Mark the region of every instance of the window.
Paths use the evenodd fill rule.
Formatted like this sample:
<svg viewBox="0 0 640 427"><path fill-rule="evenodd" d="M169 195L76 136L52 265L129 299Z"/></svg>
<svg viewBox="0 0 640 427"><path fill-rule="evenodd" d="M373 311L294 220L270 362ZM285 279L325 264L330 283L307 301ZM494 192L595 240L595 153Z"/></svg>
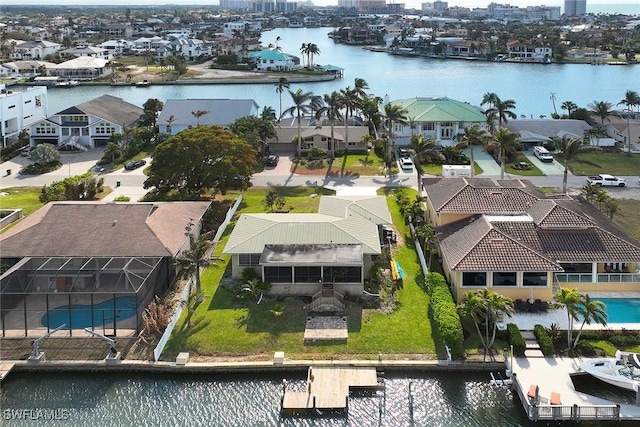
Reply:
<svg viewBox="0 0 640 427"><path fill-rule="evenodd" d="M547 272L523 272L523 286L547 286Z"/></svg>
<svg viewBox="0 0 640 427"><path fill-rule="evenodd" d="M97 126L96 125L95 133L98 134L109 134L115 133L115 128L112 126L108 124L101 124Z"/></svg>
<svg viewBox="0 0 640 427"><path fill-rule="evenodd" d="M239 266L258 266L261 256L261 254L240 254L238 258L238 262Z"/></svg>
<svg viewBox="0 0 640 427"><path fill-rule="evenodd" d="M295 279L295 283L317 283L322 280L321 271L321 267L317 266L309 267L303 266L294 267Z"/></svg>
<svg viewBox="0 0 640 427"><path fill-rule="evenodd" d="M264 281L272 283L292 283L292 267L264 267Z"/></svg>
<svg viewBox="0 0 640 427"><path fill-rule="evenodd" d="M325 282L344 283L358 283L362 281L361 276L361 267L324 267L323 272Z"/></svg>
<svg viewBox="0 0 640 427"><path fill-rule="evenodd" d="M36 134L56 134L56 128L52 125L48 123L42 123L37 126L35 130Z"/></svg>
<svg viewBox="0 0 640 427"><path fill-rule="evenodd" d="M64 136L68 136L70 131L69 128L62 128L61 130L61 134Z"/></svg>
<svg viewBox="0 0 640 427"><path fill-rule="evenodd" d="M482 287L486 286L486 272L463 272L463 280L462 287Z"/></svg>
<svg viewBox="0 0 640 427"><path fill-rule="evenodd" d="M422 126L422 130L425 131L431 131L435 130L435 124L430 122L431 123L424 123Z"/></svg>
<svg viewBox="0 0 640 427"><path fill-rule="evenodd" d="M517 286L517 277L516 272L493 272L493 286Z"/></svg>
<svg viewBox="0 0 640 427"><path fill-rule="evenodd" d="M89 134L89 129L87 128L82 128L82 135L84 136L88 136Z"/></svg>

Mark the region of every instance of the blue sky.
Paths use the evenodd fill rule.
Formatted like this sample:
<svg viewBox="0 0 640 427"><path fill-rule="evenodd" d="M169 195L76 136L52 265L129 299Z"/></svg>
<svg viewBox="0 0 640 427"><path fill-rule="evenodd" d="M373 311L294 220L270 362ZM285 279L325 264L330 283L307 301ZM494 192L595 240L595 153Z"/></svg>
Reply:
<svg viewBox="0 0 640 427"><path fill-rule="evenodd" d="M35 5L44 4L50 5L54 4L65 5L100 5L104 4L115 5L167 5L171 4L182 5L187 5L198 4L205 5L218 4L218 0L175 0L171 1L153 0L51 0L47 1L43 0L6 0L1 3L8 4ZM509 4L522 7L536 5L563 6L564 0L493 0L494 2L504 4ZM448 2L450 6L483 7L487 6L492 0L455 0ZM393 0L393 2L403 2L409 6L419 6L423 0ZM337 0L311 0L317 5L333 5L337 4ZM612 0L611 3L618 4L638 4L638 0ZM592 1L588 0L588 4L607 3L607 0Z"/></svg>

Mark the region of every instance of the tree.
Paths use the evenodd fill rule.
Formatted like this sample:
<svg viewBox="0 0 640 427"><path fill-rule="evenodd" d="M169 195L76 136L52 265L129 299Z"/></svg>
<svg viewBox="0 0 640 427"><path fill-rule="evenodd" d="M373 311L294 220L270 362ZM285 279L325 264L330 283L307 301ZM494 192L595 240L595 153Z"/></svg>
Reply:
<svg viewBox="0 0 640 427"><path fill-rule="evenodd" d="M561 109L566 110L567 110L567 114L570 118L572 111L575 111L578 107L576 104L570 101L564 101L561 105Z"/></svg>
<svg viewBox="0 0 640 427"><path fill-rule="evenodd" d="M497 319L498 313L503 313L510 317L514 313L513 302L511 299L497 293L484 288L474 292L470 291L465 293L463 299L463 303L458 306L461 315L471 319L474 323L477 332L481 340L484 351L484 361L487 355L494 344L498 325ZM484 334L481 330L482 325L484 328Z"/></svg>
<svg viewBox="0 0 640 427"><path fill-rule="evenodd" d="M363 100L362 98L360 109L363 116L366 120L369 127L369 131L371 135L376 135L379 128L383 121L383 117L380 111L380 105L382 102L382 98L375 96L366 96Z"/></svg>
<svg viewBox="0 0 640 427"><path fill-rule="evenodd" d="M183 278L189 280L193 278L195 286L194 292L195 296L193 304L189 304L189 319L197 308L204 300L204 296L202 290L200 274L201 270L209 266L214 262L211 256L212 244L202 237L196 239L190 235L190 246L188 250L184 250L175 260L175 264Z"/></svg>
<svg viewBox="0 0 640 427"><path fill-rule="evenodd" d="M408 111L399 105L395 105L390 103L384 104L384 116L387 128L387 136L391 143L391 150L395 149L395 141L393 137L393 125L395 124L408 125L407 116Z"/></svg>
<svg viewBox="0 0 640 427"><path fill-rule="evenodd" d="M312 67L313 65L313 60L315 55L319 55L320 54L320 50L316 44L314 43L310 43L308 44L307 45L307 51L309 56L308 65L308 66Z"/></svg>
<svg viewBox="0 0 640 427"><path fill-rule="evenodd" d="M301 156L301 122L303 117L315 110L319 103L319 97L310 92L305 92L301 89L299 89L295 92L288 90L294 105L283 112L281 118L286 115L296 118L297 124L297 157Z"/></svg>
<svg viewBox="0 0 640 427"><path fill-rule="evenodd" d="M484 130L480 128L477 124L472 125L474 126L464 128L464 133L463 140L469 147L470 153L471 173L471 177L474 177L475 160L474 159L474 145L478 144L484 146L488 140L488 136Z"/></svg>
<svg viewBox="0 0 640 427"><path fill-rule="evenodd" d="M550 99L552 102L554 111L554 115L557 116L556 102L555 104L555 102L557 98L554 92L551 92Z"/></svg>
<svg viewBox="0 0 640 427"><path fill-rule="evenodd" d="M568 326L567 331L567 348L572 348L572 341L574 325L574 321L578 320L578 316L580 313L580 305L583 295L576 289L566 288L562 288L554 294L554 300L550 307L557 309L565 309L567 313Z"/></svg>
<svg viewBox="0 0 640 427"><path fill-rule="evenodd" d="M37 145L30 153L29 158L32 162L36 164L45 165L49 163L60 162L61 158L60 152L56 148L53 144L46 143L42 143Z"/></svg>
<svg viewBox="0 0 640 427"><path fill-rule="evenodd" d="M576 159L581 148L582 142L581 140L573 138L567 138L566 135L562 139L562 152L557 154L564 160L563 185L563 193L566 194L567 190L567 185L568 171L571 163Z"/></svg>
<svg viewBox="0 0 640 427"><path fill-rule="evenodd" d="M628 137L627 135L627 156L631 157L631 139L630 114L633 106L640 106L640 95L636 92L631 90L627 90L625 94L625 98L620 101L617 105L625 105L627 113L626 116Z"/></svg>
<svg viewBox="0 0 640 427"><path fill-rule="evenodd" d="M158 99L154 98L149 98L143 105L143 109L142 124L145 125L151 126L155 128L157 120L158 114L163 109L164 103Z"/></svg>
<svg viewBox="0 0 640 427"><path fill-rule="evenodd" d="M93 173L89 172L80 175L73 176L60 181L55 181L48 186L46 185L42 188L39 200L44 203L52 201L62 201L67 200L72 201L89 200L93 200L97 194L103 190L103 178L96 179Z"/></svg>
<svg viewBox="0 0 640 427"><path fill-rule="evenodd" d="M613 115L613 110L612 112L613 104L605 101L594 101L587 106L590 108L590 113L600 118L602 127L604 125L604 120Z"/></svg>
<svg viewBox="0 0 640 427"><path fill-rule="evenodd" d="M144 184L145 188L155 187L155 191L161 196L165 197L175 191L180 199L198 199L205 189L212 189L216 192L221 191L224 195L227 189L235 182L234 177L240 176L247 177L251 175L256 162L255 152L250 144L226 130L218 126L199 126L181 132L168 138L157 146L153 154L153 161L149 169L149 175ZM242 180L248 186L248 181Z"/></svg>
<svg viewBox="0 0 640 427"><path fill-rule="evenodd" d="M506 128L500 127L498 131L494 134L488 146L493 146L497 148L500 162L501 170L501 179L504 179L505 160L509 151L515 150L516 141L519 136L518 133L511 132Z"/></svg>
<svg viewBox="0 0 640 427"><path fill-rule="evenodd" d="M278 83L275 84L276 88L276 91L279 95L279 117L282 117L282 93L283 93L285 89L289 89L290 85L287 79L283 77L281 77L278 82Z"/></svg>
<svg viewBox="0 0 640 427"><path fill-rule="evenodd" d="M510 119L516 119L517 117L515 113L511 110L515 109L515 100L502 100L496 95L493 101L493 107L487 111L494 112L499 123L499 128L502 127L503 122L506 123L510 117Z"/></svg>
<svg viewBox="0 0 640 427"><path fill-rule="evenodd" d="M606 305L601 301L591 300L589 295L586 294L582 296L580 303L580 314L583 319L583 321L573 343L573 349L577 347L583 328L585 324L590 325L594 322L600 324L605 328L607 324L607 318Z"/></svg>
<svg viewBox="0 0 640 427"><path fill-rule="evenodd" d="M344 137L345 153L348 149L349 140L348 131L348 125L349 117L359 108L361 104L359 94L357 89L351 89L348 85L347 88L340 90L340 104L344 110L345 133Z"/></svg>
<svg viewBox="0 0 640 427"><path fill-rule="evenodd" d="M112 142L110 143L109 143L105 149L104 153L104 157L108 158L112 164L113 163L114 163L116 159L122 156L123 152L122 148L119 144Z"/></svg>
<svg viewBox="0 0 640 427"><path fill-rule="evenodd" d="M309 67L310 66L309 61L309 51L308 44L306 43L302 43L300 49L302 56L303 68L304 66L304 61L305 55L307 58L307 67Z"/></svg>
<svg viewBox="0 0 640 427"><path fill-rule="evenodd" d="M324 114L330 122L331 132L331 137L328 143L328 151L331 157L334 157L335 147L335 142L334 133L335 121L338 119L342 119L340 99L340 92L334 91L330 94L325 94L322 99L323 105L316 111L316 120L320 120Z"/></svg>
<svg viewBox="0 0 640 427"><path fill-rule="evenodd" d="M267 139L276 137L276 131L273 119L268 111L263 115L266 117L246 116L238 119L229 125L229 129L237 136L249 143L254 147L257 153L264 155L264 148Z"/></svg>
<svg viewBox="0 0 640 427"><path fill-rule="evenodd" d="M435 229L432 223L427 223L429 224L424 224L417 227L415 229L416 238L422 243L423 247L423 255L428 253L427 268L430 269L431 265L432 252L431 245L435 240Z"/></svg>
<svg viewBox="0 0 640 427"><path fill-rule="evenodd" d="M196 126L199 126L199 118L209 113L209 111L205 110L194 110L196 111L192 111L191 113L194 117L195 118L197 123Z"/></svg>

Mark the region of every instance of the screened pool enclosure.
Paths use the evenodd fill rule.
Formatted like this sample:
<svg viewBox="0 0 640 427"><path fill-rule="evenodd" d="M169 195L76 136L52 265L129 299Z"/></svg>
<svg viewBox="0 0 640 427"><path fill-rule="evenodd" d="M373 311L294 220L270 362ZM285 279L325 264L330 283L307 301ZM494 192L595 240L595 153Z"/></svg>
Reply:
<svg viewBox="0 0 640 427"><path fill-rule="evenodd" d="M169 259L160 257L27 257L19 260L0 277L1 311L0 321L3 337L38 336L63 324L71 336L86 336L85 327L108 336L125 336L138 333L141 327L142 313L155 294L165 291L169 276Z"/></svg>

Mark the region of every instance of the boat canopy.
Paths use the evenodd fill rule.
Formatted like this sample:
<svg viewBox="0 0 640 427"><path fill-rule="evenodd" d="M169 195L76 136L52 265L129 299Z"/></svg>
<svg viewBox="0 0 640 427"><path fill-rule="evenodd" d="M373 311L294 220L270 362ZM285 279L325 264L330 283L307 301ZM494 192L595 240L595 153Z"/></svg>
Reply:
<svg viewBox="0 0 640 427"><path fill-rule="evenodd" d="M628 363L632 366L636 368L640 368L640 354L633 353L635 354L629 354L628 357Z"/></svg>

